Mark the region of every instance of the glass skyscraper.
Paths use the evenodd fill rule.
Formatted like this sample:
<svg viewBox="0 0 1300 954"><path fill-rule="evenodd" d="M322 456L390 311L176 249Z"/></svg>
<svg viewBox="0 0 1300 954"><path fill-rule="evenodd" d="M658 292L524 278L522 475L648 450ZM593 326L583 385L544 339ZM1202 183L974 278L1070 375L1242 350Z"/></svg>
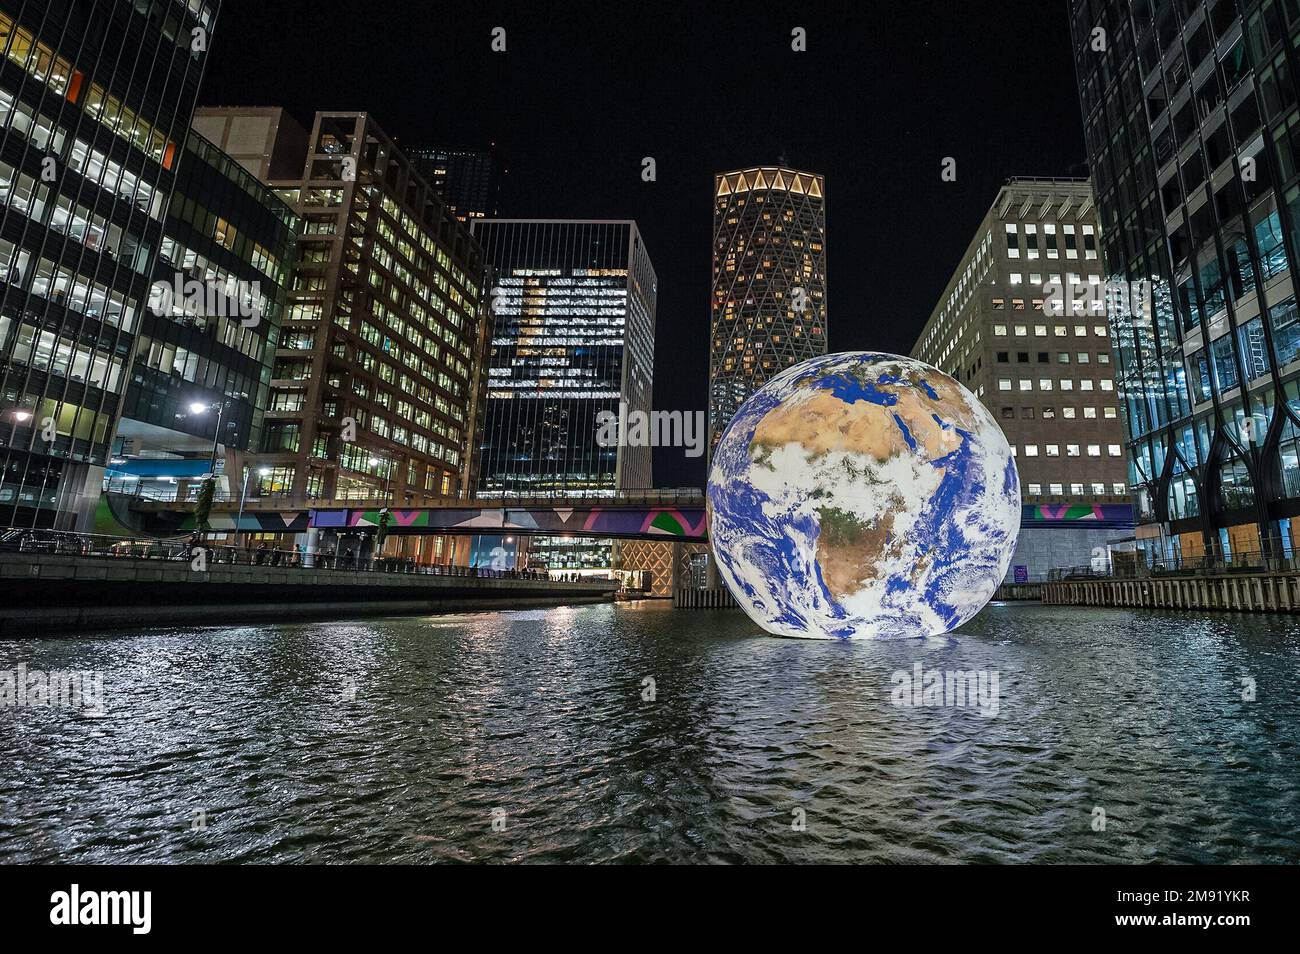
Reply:
<svg viewBox="0 0 1300 954"><path fill-rule="evenodd" d="M206 473L214 436L228 455L258 449L299 223L291 208L239 164L198 133L188 134L155 265L155 281L147 308L141 310L140 334L109 471L110 487L126 490L161 474L190 477ZM224 403L219 432L215 413L193 414L190 404L214 405ZM227 489L238 495L239 481L226 479Z"/></svg>
<svg viewBox="0 0 1300 954"><path fill-rule="evenodd" d="M637 226L628 221L529 220L485 219L471 223L493 273L490 289L493 324L478 466L478 496L607 497L620 490L651 487L651 448L600 445L598 416L604 411L649 412L652 392L657 279Z"/></svg>
<svg viewBox="0 0 1300 954"><path fill-rule="evenodd" d="M1071 32L1107 278L1127 284L1108 310L1126 426L1129 479L1139 510L1138 544L1151 555L1189 558L1211 553L1237 558L1246 553L1292 554L1300 535L1300 325L1294 280L1300 256L1300 99L1297 95L1300 3L1295 0L1074 0Z"/></svg>
<svg viewBox="0 0 1300 954"><path fill-rule="evenodd" d="M0 523L66 527L86 525L99 491L136 347L142 307L147 303L154 263L217 12L216 0L118 0L89 4L64 0L0 1L0 287Z"/></svg>
<svg viewBox="0 0 1300 954"><path fill-rule="evenodd" d="M826 269L824 177L781 167L756 167L716 175L714 192L709 399L709 454L745 398L789 365L826 353Z"/></svg>

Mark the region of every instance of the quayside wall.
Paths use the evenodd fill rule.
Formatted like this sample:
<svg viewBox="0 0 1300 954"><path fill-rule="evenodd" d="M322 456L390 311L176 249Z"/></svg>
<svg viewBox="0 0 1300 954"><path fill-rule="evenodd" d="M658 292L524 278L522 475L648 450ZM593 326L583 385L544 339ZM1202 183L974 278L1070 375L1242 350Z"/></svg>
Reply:
<svg viewBox="0 0 1300 954"><path fill-rule="evenodd" d="M217 624L250 621L291 621L361 615L433 614L471 610L536 607L613 601L617 582L562 582L545 579L423 574L301 567L279 567L217 563L200 572L183 560L132 560L107 557L0 552L0 639L60 632L91 632L126 627Z"/></svg>
<svg viewBox="0 0 1300 954"><path fill-rule="evenodd" d="M1300 572L1261 572L1157 576L1128 579L1116 578L1068 579L1046 582L1042 586L1044 604L1147 608L1167 610L1221 610L1241 612L1300 612Z"/></svg>

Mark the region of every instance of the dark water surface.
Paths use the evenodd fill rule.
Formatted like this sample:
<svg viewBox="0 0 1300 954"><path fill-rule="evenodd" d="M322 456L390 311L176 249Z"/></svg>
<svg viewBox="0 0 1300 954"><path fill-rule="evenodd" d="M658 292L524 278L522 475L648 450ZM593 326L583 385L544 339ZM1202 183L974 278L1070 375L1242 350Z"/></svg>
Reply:
<svg viewBox="0 0 1300 954"><path fill-rule="evenodd" d="M100 718L66 707L0 707L0 862L775 861L804 862L1300 862L1300 621L1273 616L1169 614L1022 605L992 606L954 636L920 641L828 643L765 638L737 611L675 611L658 603L251 627L217 627L75 639L0 641L0 670L95 670L103 672L107 712ZM969 707L893 705L891 675L925 669L997 672L1000 699L994 717ZM1246 678L1255 680L1256 701L1241 699Z"/></svg>

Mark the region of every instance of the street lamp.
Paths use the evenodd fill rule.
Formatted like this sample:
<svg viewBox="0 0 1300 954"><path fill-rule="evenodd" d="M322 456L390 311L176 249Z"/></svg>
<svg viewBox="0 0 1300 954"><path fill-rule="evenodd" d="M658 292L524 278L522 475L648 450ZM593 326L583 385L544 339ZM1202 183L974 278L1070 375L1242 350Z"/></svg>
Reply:
<svg viewBox="0 0 1300 954"><path fill-rule="evenodd" d="M208 403L194 402L189 405L189 410L192 414L201 415L214 409L218 412L214 429L214 436L210 458L209 475L215 481L215 471L221 424L224 411L227 402L223 401Z"/></svg>
<svg viewBox="0 0 1300 954"><path fill-rule="evenodd" d="M15 428L32 420L34 416L33 412L22 408L15 408L0 412L0 418L7 416L12 418ZM48 463L42 470L41 490L36 499L36 504L33 512L32 527L35 528L43 505L46 485L48 478ZM18 510L23 496L20 488L14 495L14 503L11 519L12 523L16 525ZM24 469L21 483L25 483L27 471L30 467L30 457ZM57 511L54 518L57 522Z"/></svg>
<svg viewBox="0 0 1300 954"><path fill-rule="evenodd" d="M252 471L246 473L244 479L241 483L241 488L240 501L235 528L236 535L239 532L242 521L248 478L252 476ZM256 473L261 477L269 476L271 472L270 468L263 467L257 469Z"/></svg>
<svg viewBox="0 0 1300 954"><path fill-rule="evenodd" d="M230 402L223 400L205 404L200 401L190 403L188 409L192 414L201 415L213 409L217 411L212 448L210 456L208 475L200 492L199 501L196 507L196 521L200 532L206 532L208 525L207 520L209 507L215 496L216 463L221 431L221 425L225 407Z"/></svg>
<svg viewBox="0 0 1300 954"><path fill-rule="evenodd" d="M375 456L369 458L368 462L371 467L377 467L382 463L386 465L384 471L384 487L383 491L385 501L389 498L389 484L392 468L392 461L387 458L382 458Z"/></svg>

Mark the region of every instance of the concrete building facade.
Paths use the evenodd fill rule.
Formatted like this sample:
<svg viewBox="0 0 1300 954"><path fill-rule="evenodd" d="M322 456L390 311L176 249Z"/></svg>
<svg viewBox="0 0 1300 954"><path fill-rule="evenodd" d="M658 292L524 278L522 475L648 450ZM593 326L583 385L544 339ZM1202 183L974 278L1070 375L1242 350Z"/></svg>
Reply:
<svg viewBox="0 0 1300 954"><path fill-rule="evenodd" d="M1004 431L1016 457L1023 500L1021 541L1011 572L1037 580L1055 566L1088 565L1094 550L1133 528L1119 399L1105 312L1106 289L1098 249L1098 225L1088 180L1013 178L1001 188L910 353L956 378L985 404Z"/></svg>

